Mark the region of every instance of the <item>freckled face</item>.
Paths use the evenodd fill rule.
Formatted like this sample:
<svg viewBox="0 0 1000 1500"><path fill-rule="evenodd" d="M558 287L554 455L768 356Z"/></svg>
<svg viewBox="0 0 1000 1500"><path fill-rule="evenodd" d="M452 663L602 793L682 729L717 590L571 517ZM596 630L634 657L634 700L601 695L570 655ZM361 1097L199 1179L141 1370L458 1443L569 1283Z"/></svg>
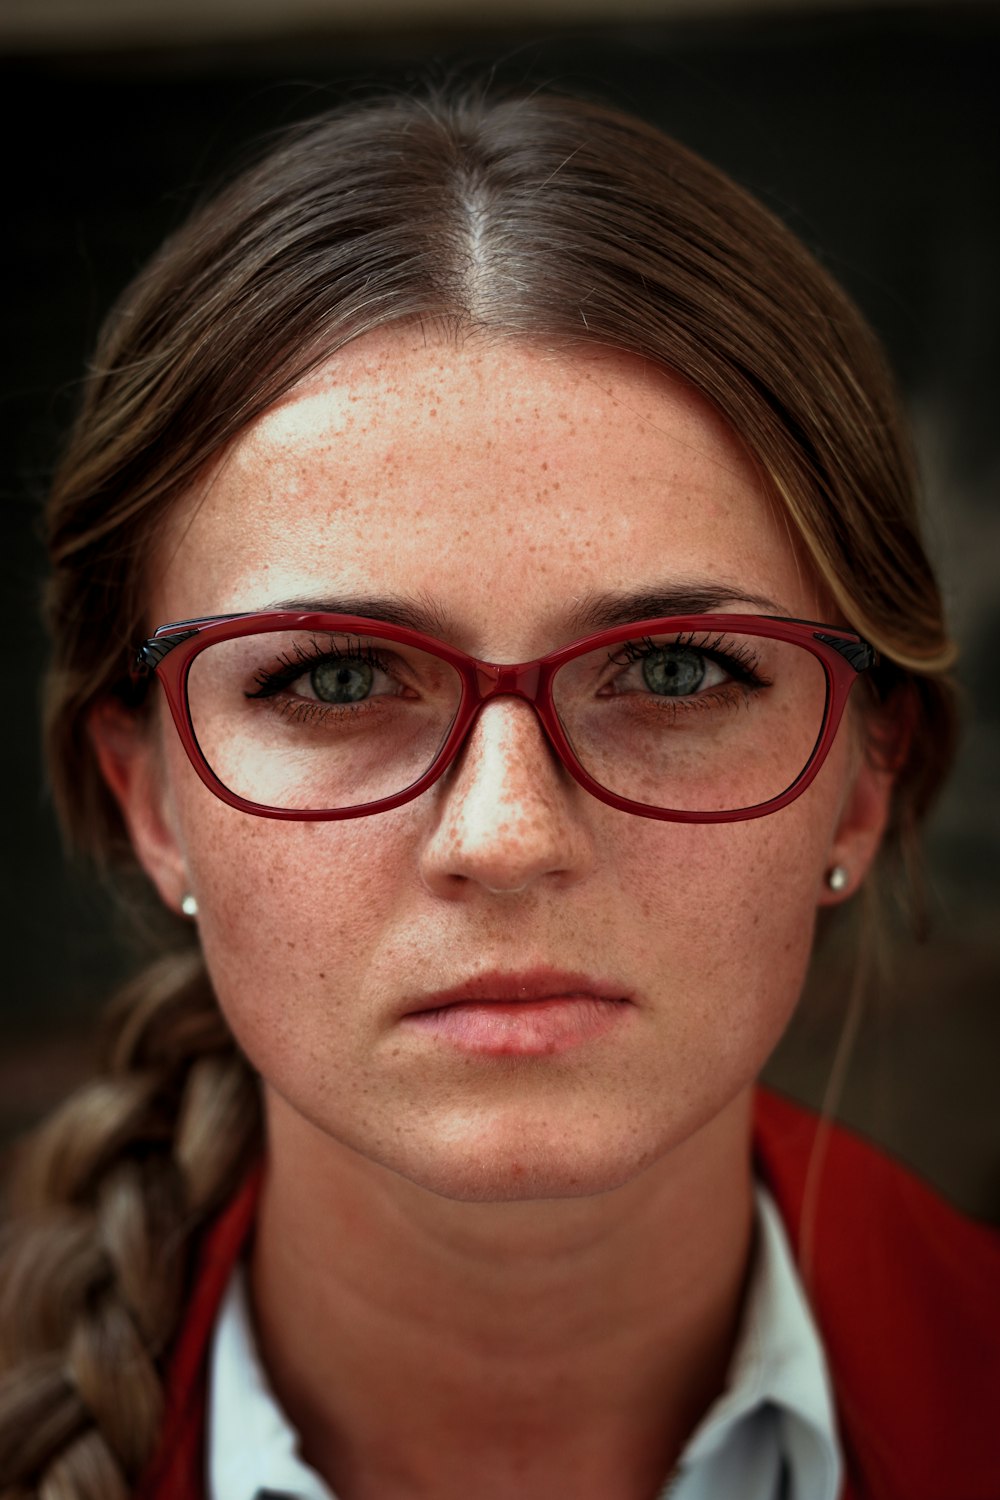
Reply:
<svg viewBox="0 0 1000 1500"><path fill-rule="evenodd" d="M815 907L851 768L845 733L811 789L782 812L743 824L681 825L628 815L592 799L558 764L529 705L506 697L486 705L457 763L420 799L378 816L328 823L281 822L245 815L221 803L196 779L164 714L159 723L166 815L200 909L199 928L219 1000L243 1048L262 1076L272 1111L445 1195L475 1198L577 1194L622 1184L695 1134L742 1095L779 1037L800 990L811 941ZM702 399L636 360L606 351L567 354L470 340L461 348L396 329L354 343L246 432L180 511L159 560L151 612L156 622L263 608L273 600L393 592L430 597L460 626L452 644L492 662L527 661L570 641L562 616L579 595L705 578L774 600L782 614L823 619L825 610L739 445ZM399 1023L407 999L489 970L525 970L541 964L595 975L632 997L627 1023L563 1053L519 1059L469 1056Z"/></svg>

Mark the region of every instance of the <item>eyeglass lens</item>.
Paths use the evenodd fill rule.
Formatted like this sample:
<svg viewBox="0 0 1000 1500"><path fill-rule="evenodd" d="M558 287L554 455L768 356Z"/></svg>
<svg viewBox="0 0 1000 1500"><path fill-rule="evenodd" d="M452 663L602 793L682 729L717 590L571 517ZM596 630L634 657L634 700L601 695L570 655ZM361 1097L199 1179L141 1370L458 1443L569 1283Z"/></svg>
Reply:
<svg viewBox="0 0 1000 1500"><path fill-rule="evenodd" d="M748 633L664 633L598 647L564 662L553 679L553 705L580 765L605 789L641 804L676 811L734 811L769 801L784 792L805 768L822 729L827 698L823 665L810 651L794 643ZM446 739L459 709L463 681L451 664L428 652L380 637L309 631L280 631L216 641L194 657L187 682L191 724L203 754L218 779L236 795L263 806L297 811L337 811L390 797L408 788L429 769Z"/></svg>

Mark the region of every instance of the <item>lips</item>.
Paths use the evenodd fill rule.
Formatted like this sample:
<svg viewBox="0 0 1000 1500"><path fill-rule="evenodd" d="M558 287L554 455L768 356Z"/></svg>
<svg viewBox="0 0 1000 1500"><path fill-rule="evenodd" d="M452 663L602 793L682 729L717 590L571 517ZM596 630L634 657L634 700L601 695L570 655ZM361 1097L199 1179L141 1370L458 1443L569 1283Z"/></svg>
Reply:
<svg viewBox="0 0 1000 1500"><path fill-rule="evenodd" d="M440 1010L462 1004L482 1004L527 1005L562 997L585 998L613 1001L631 1001L621 985L599 979L581 972L560 970L547 966L536 966L529 970L516 972L494 970L473 975L446 989L413 997L407 1001L404 1014L411 1015Z"/></svg>

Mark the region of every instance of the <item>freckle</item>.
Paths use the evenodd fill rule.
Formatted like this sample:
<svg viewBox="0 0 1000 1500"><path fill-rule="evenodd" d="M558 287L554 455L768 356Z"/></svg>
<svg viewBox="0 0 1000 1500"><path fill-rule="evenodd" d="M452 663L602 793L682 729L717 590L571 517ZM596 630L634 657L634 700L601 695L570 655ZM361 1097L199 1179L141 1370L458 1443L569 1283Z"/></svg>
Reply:
<svg viewBox="0 0 1000 1500"><path fill-rule="evenodd" d="M318 976L320 980L325 980L326 976L325 971L319 971Z"/></svg>

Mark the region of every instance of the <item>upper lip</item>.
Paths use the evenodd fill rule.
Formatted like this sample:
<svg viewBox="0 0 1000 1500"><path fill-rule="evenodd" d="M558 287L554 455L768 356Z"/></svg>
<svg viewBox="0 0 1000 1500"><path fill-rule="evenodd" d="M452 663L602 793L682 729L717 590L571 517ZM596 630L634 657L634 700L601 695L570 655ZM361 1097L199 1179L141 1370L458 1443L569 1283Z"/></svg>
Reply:
<svg viewBox="0 0 1000 1500"><path fill-rule="evenodd" d="M405 1015L442 1008L463 1002L529 1002L564 996L588 996L611 1000L626 1000L630 998L623 986L579 972L565 971L542 965L520 972L493 970L472 975L445 989L412 997L406 1004Z"/></svg>

